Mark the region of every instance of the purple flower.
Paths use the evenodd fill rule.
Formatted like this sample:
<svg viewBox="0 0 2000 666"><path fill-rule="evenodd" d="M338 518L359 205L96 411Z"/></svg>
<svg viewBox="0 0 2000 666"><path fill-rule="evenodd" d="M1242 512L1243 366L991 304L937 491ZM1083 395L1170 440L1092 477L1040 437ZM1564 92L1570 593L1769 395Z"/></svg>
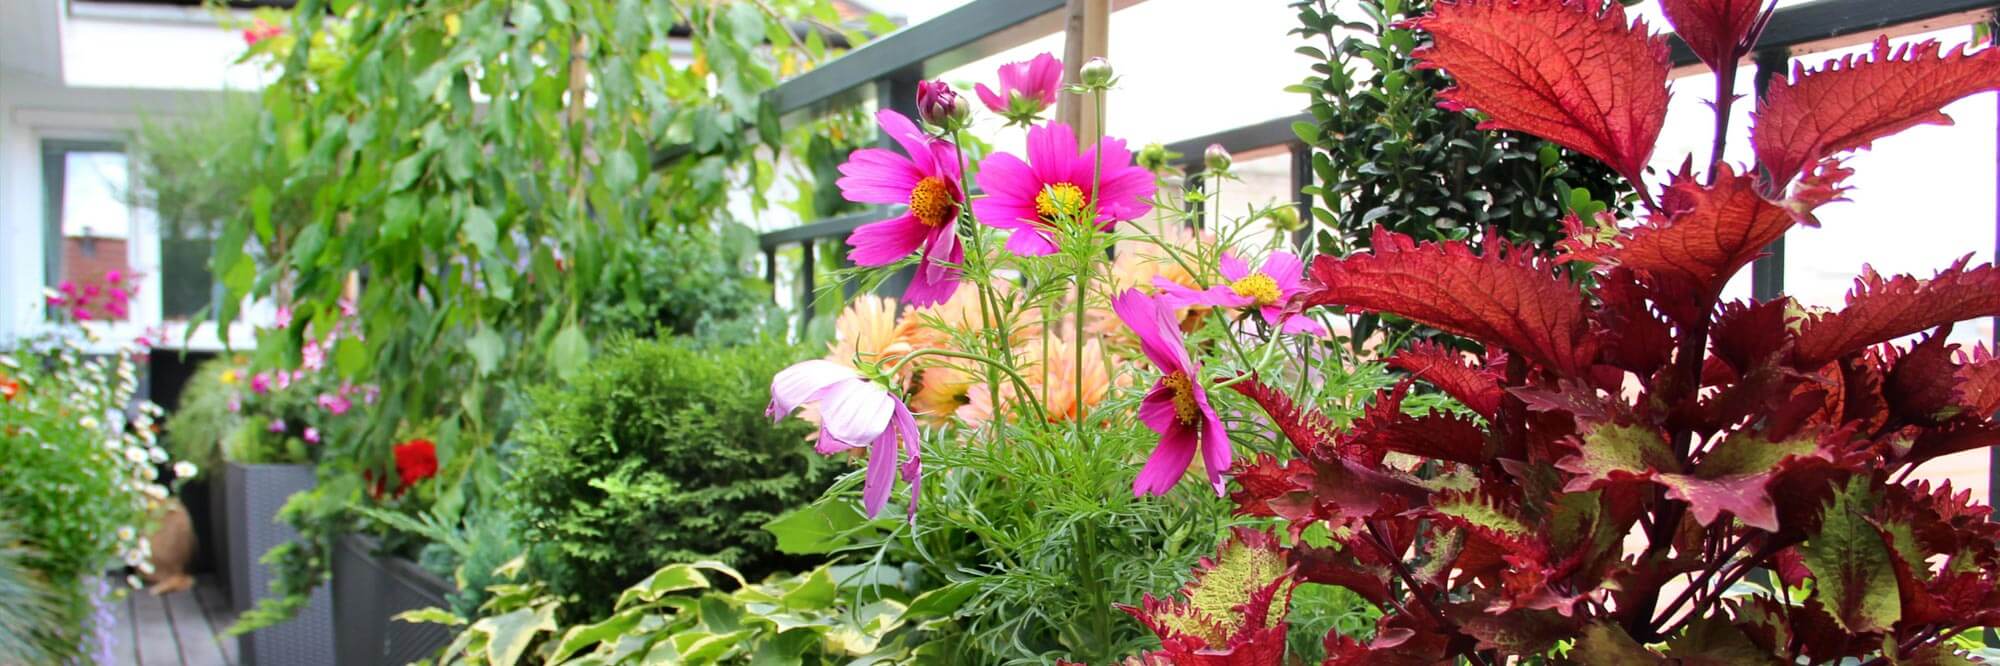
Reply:
<svg viewBox="0 0 2000 666"><path fill-rule="evenodd" d="M1144 398L1138 412L1140 420L1161 435L1161 440L1134 482L1134 495L1165 494L1184 476L1198 448L1201 452L1209 481L1218 496L1225 494L1222 473L1232 462L1231 444L1217 412L1210 403L1200 379L1200 367L1188 356L1173 309L1134 288L1113 299L1113 307L1120 319L1138 335L1144 355L1164 373Z"/></svg>
<svg viewBox="0 0 2000 666"><path fill-rule="evenodd" d="M1279 251L1271 254L1260 268L1253 273L1244 261L1227 252L1222 255L1219 266L1221 274L1230 282L1199 291L1161 277L1154 277L1153 285L1161 291L1161 301L1176 309L1196 304L1232 308L1257 307L1266 321L1285 333L1298 334L1326 335L1326 330L1317 322L1302 315L1285 316L1285 304L1302 289L1302 262L1298 257L1287 252Z"/></svg>
<svg viewBox="0 0 2000 666"><path fill-rule="evenodd" d="M908 515L913 522L921 476L920 437L915 420L905 404L882 386L861 376L855 370L832 362L817 359L800 362L778 373L773 379L767 415L777 421L807 403L818 403L822 428L815 450L825 456L847 450L866 447L870 450L863 491L863 508L870 518L877 516L887 501L898 469L898 438L907 457L900 465L901 477L911 485Z"/></svg>
<svg viewBox="0 0 2000 666"><path fill-rule="evenodd" d="M1057 100L1062 78L1062 62L1045 51L1028 61L1011 63L1001 66L997 72L1000 88L997 92L982 83L975 85L975 91L987 109L1008 119L1009 124L1027 126L1039 121L1039 115Z"/></svg>
<svg viewBox="0 0 2000 666"><path fill-rule="evenodd" d="M1099 228L1109 231L1117 222L1136 219L1152 209L1147 200L1157 191L1153 174L1132 164L1132 156L1122 139L1104 138L1095 146L1080 153L1075 133L1066 124L1055 123L1031 128L1027 133L1027 161L1008 153L996 153L983 160L976 180L987 195L972 204L977 220L995 228L1014 230L1005 248L1022 256L1045 256L1056 252L1053 228L1062 219L1079 219L1093 212ZM1101 152L1101 172L1097 171Z"/></svg>
<svg viewBox="0 0 2000 666"><path fill-rule="evenodd" d="M343 396L331 393L321 393L317 399L319 406L335 416L343 415L352 407L351 402Z"/></svg>
<svg viewBox="0 0 2000 666"><path fill-rule="evenodd" d="M274 419L267 424L266 428L268 432L275 433L283 433L287 431L287 423L282 419Z"/></svg>

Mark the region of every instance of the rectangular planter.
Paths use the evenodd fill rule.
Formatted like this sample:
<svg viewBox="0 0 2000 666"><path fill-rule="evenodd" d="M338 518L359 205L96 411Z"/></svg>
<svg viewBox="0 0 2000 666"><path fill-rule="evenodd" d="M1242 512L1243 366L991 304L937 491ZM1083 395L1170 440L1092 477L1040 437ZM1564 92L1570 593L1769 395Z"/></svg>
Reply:
<svg viewBox="0 0 2000 666"><path fill-rule="evenodd" d="M259 560L266 552L296 537L296 531L276 518L290 495L313 487L315 480L313 465L248 465L231 462L226 467L225 488L226 535L229 588L232 605L240 611L254 607L258 600L270 596L271 570ZM331 592L323 585L291 621L239 636L240 662L245 666L318 666L329 663L334 653Z"/></svg>
<svg viewBox="0 0 2000 666"><path fill-rule="evenodd" d="M374 553L377 544L371 537L345 534L337 541L332 558L334 630L336 663L340 666L370 666L381 663L384 653L383 634L388 618L381 608L389 578L381 560Z"/></svg>
<svg viewBox="0 0 2000 666"><path fill-rule="evenodd" d="M334 553L334 607L337 663L341 666L372 666L378 664L405 664L429 659L454 638L449 629L440 625L401 622L393 619L398 613L430 607L444 607L452 586L410 561L399 557L376 555L377 542L364 535L345 535L340 539Z"/></svg>

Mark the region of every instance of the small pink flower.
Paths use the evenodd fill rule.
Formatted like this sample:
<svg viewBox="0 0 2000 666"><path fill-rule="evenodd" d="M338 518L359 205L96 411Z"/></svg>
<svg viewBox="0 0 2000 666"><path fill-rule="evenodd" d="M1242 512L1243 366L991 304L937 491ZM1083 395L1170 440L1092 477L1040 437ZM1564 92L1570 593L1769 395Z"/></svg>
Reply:
<svg viewBox="0 0 2000 666"><path fill-rule="evenodd" d="M352 404L347 398L333 393L321 393L317 399L319 406L335 416L343 415L351 408Z"/></svg>
<svg viewBox="0 0 2000 666"><path fill-rule="evenodd" d="M65 306L66 300L62 295L56 294L47 294L45 297L46 304L49 308L56 309L61 308Z"/></svg>
<svg viewBox="0 0 2000 666"><path fill-rule="evenodd" d="M251 386L253 393L261 395L269 391L271 387L271 378L268 372L258 372L251 377Z"/></svg>
<svg viewBox="0 0 2000 666"><path fill-rule="evenodd" d="M279 329L287 329L292 322L292 312L288 306L280 306L276 309L274 328Z"/></svg>
<svg viewBox="0 0 2000 666"><path fill-rule="evenodd" d="M854 151L848 161L837 167L843 176L837 182L845 199L858 203L908 204L903 215L861 226L852 232L846 241L853 249L848 258L860 266L884 266L901 260L913 252L922 251L916 274L904 295L905 304L919 308L943 302L955 292L959 281L959 269L946 265L963 263L964 253L956 232L956 222L965 198L958 185L961 171L957 152L951 143L926 137L907 117L885 109L876 115L881 129L907 151L907 157L886 149L871 148Z"/></svg>
<svg viewBox="0 0 2000 666"><path fill-rule="evenodd" d="M1008 119L1010 125L1028 126L1040 120L1039 115L1050 106L1057 102L1063 72L1061 61L1045 51L1028 61L1004 64L997 70L1000 89L996 91L981 83L975 85L975 91L987 108Z"/></svg>
<svg viewBox="0 0 2000 666"><path fill-rule="evenodd" d="M80 322L92 319L91 314L88 309L80 305L71 308L70 313L73 319Z"/></svg>
<svg viewBox="0 0 2000 666"><path fill-rule="evenodd" d="M796 364L778 373L773 379L767 415L777 421L804 404L818 402L822 428L815 449L824 456L866 446L870 451L863 491L863 508L869 517L876 517L887 502L898 467L898 439L907 458L900 466L901 477L911 485L908 515L913 522L921 477L921 441L916 422L904 402L881 385L864 378L853 369L829 361L813 359Z"/></svg>
<svg viewBox="0 0 2000 666"><path fill-rule="evenodd" d="M318 444L322 441L319 431L314 427L308 426L303 433L303 438L307 443L314 444Z"/></svg>
<svg viewBox="0 0 2000 666"><path fill-rule="evenodd" d="M287 425L283 419L275 419L267 424L267 431L273 433L282 433L287 431Z"/></svg>
<svg viewBox="0 0 2000 666"><path fill-rule="evenodd" d="M307 370L316 371L320 370L324 367L325 357L325 351L318 341L308 339L303 345L301 349L302 367Z"/></svg>
<svg viewBox="0 0 2000 666"><path fill-rule="evenodd" d="M104 274L104 280L111 285L117 285L123 282L125 276L123 272L117 269L111 269Z"/></svg>
<svg viewBox="0 0 2000 666"><path fill-rule="evenodd" d="M1326 335L1326 330L1318 322L1302 315L1285 316L1284 310L1288 301L1302 289L1302 261L1295 255L1281 251L1272 253L1257 271L1252 272L1242 260L1227 252L1222 255L1219 265L1221 275L1230 282L1199 291L1156 275L1152 284L1161 291L1161 301L1175 309L1196 304L1232 308L1256 307L1267 322L1290 334Z"/></svg>
<svg viewBox="0 0 2000 666"><path fill-rule="evenodd" d="M1231 444L1217 412L1209 401L1200 377L1200 367L1189 357L1173 309L1134 288L1113 299L1113 307L1120 319L1138 335L1144 355L1164 373L1144 398L1138 412L1139 419L1162 436L1160 442L1135 480L1133 488L1134 495L1165 494L1184 476L1198 448L1201 452L1210 484L1219 497L1225 493L1222 473L1232 462Z"/></svg>
<svg viewBox="0 0 2000 666"><path fill-rule="evenodd" d="M113 286L108 291L108 296L111 302L118 303L124 303L128 301L130 296L125 289Z"/></svg>
<svg viewBox="0 0 2000 666"><path fill-rule="evenodd" d="M77 294L77 288L75 282L68 280L64 280L58 284L58 290L63 294L73 296Z"/></svg>
<svg viewBox="0 0 2000 666"><path fill-rule="evenodd" d="M232 395L229 399L227 406L229 413L239 413L242 408L242 402L240 396L236 396Z"/></svg>
<svg viewBox="0 0 2000 666"><path fill-rule="evenodd" d="M243 38L247 46L253 46L261 42L284 34L285 30L282 26L273 25L261 18L256 18L251 27L242 31Z"/></svg>
<svg viewBox="0 0 2000 666"><path fill-rule="evenodd" d="M1122 139L1104 138L1097 145L1079 153L1076 135L1068 125L1053 123L1027 130L1027 161L1008 153L996 153L983 160L976 180L987 196L972 203L975 216L982 223L996 228L1013 230L1005 249L1023 256L1044 256L1057 252L1053 228L1062 219L1078 219L1092 213L1099 228L1108 232L1118 222L1139 218L1152 209L1148 201L1157 189L1152 173L1133 165L1132 156ZM1097 160L1102 153L1101 172Z"/></svg>

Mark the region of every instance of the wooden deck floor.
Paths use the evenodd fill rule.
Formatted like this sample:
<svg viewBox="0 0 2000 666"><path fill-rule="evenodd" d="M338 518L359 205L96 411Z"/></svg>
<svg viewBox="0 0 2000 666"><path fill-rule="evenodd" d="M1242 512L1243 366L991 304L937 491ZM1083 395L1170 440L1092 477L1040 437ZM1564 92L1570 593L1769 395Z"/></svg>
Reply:
<svg viewBox="0 0 2000 666"><path fill-rule="evenodd" d="M118 627L114 634L114 663L118 666L235 666L238 662L236 638L221 634L235 619L236 613L230 609L224 594L212 578L202 577L192 589L160 596L142 590L129 592L126 600L115 609Z"/></svg>

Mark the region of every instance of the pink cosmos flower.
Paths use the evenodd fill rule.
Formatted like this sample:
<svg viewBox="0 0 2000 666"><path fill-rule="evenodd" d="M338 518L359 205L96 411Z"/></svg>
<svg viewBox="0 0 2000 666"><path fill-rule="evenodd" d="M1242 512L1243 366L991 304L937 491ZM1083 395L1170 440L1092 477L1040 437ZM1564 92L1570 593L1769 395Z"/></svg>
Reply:
<svg viewBox="0 0 2000 666"><path fill-rule="evenodd" d="M975 85L975 91L987 108L1008 119L1010 125L1030 125L1039 120L1039 114L1057 101L1063 72L1061 61L1045 51L1026 62L1009 63L998 68L998 77L1000 89L996 92L982 83Z"/></svg>
<svg viewBox="0 0 2000 666"><path fill-rule="evenodd" d="M1209 481L1218 496L1225 494L1222 473L1232 462L1231 444L1218 414L1209 401L1200 379L1200 367L1188 356L1173 309L1134 288L1113 299L1113 308L1123 322L1137 334L1146 357L1164 373L1140 403L1139 419L1161 435L1161 440L1135 480L1133 488L1134 496L1166 493L1184 476L1198 448L1202 454Z"/></svg>
<svg viewBox="0 0 2000 666"><path fill-rule="evenodd" d="M261 395L269 391L271 387L271 378L268 372L258 372L251 377L251 386L253 393Z"/></svg>
<svg viewBox="0 0 2000 666"><path fill-rule="evenodd" d="M814 449L823 455L865 447L870 450L863 491L863 508L870 518L877 516L886 503L898 468L898 438L907 457L900 465L901 477L911 485L909 517L913 522L921 477L920 437L915 420L905 404L884 387L860 375L856 370L830 361L814 359L795 364L778 373L773 379L767 415L777 421L807 403L817 403L822 428Z"/></svg>
<svg viewBox="0 0 2000 666"><path fill-rule="evenodd" d="M319 406L335 416L342 415L351 409L352 403L346 397L331 393L321 393L317 399Z"/></svg>
<svg viewBox="0 0 2000 666"><path fill-rule="evenodd" d="M1284 307L1291 297L1302 289L1302 262L1297 256L1287 252L1278 251L1272 253L1260 268L1253 273L1244 261L1230 253L1224 252L1219 263L1220 273L1230 282L1203 290L1197 290L1162 277L1155 277L1152 284L1160 290L1162 301L1176 309L1196 304L1232 308L1257 307L1266 321L1288 334L1326 335L1326 330L1318 322L1302 315L1285 316Z"/></svg>
<svg viewBox="0 0 2000 666"><path fill-rule="evenodd" d="M857 150L838 169L844 175L837 182L845 199L858 203L908 204L903 215L861 226L853 231L846 241L853 249L848 258L861 266L883 266L899 261L914 251L923 252L916 273L903 298L909 306L924 307L943 302L955 292L960 279L959 270L946 264L960 264L965 257L956 232L956 221L965 198L958 184L961 172L958 153L951 143L926 137L907 117L885 109L876 115L881 129L907 151L907 157L886 149L872 148Z"/></svg>
<svg viewBox="0 0 2000 666"><path fill-rule="evenodd" d="M1027 161L1006 153L996 153L983 160L976 180L987 195L972 204L978 221L997 228L1014 230L1005 248L1022 256L1045 256L1057 250L1052 231L1060 219L1075 218L1094 210L1098 227L1108 232L1117 222L1135 219L1150 211L1148 200L1157 190L1152 173L1133 165L1132 156L1122 139L1104 138L1097 145L1079 154L1075 133L1065 124L1055 123L1030 128L1027 134ZM1094 174L1100 152L1102 156L1101 172Z"/></svg>
<svg viewBox="0 0 2000 666"><path fill-rule="evenodd" d="M274 419L268 423L266 428L268 432L275 433L282 433L287 431L287 423L282 419Z"/></svg>
<svg viewBox="0 0 2000 666"><path fill-rule="evenodd" d="M307 427L303 434L303 439L308 443L313 444L317 444L321 442L321 437L319 431L314 427Z"/></svg>

